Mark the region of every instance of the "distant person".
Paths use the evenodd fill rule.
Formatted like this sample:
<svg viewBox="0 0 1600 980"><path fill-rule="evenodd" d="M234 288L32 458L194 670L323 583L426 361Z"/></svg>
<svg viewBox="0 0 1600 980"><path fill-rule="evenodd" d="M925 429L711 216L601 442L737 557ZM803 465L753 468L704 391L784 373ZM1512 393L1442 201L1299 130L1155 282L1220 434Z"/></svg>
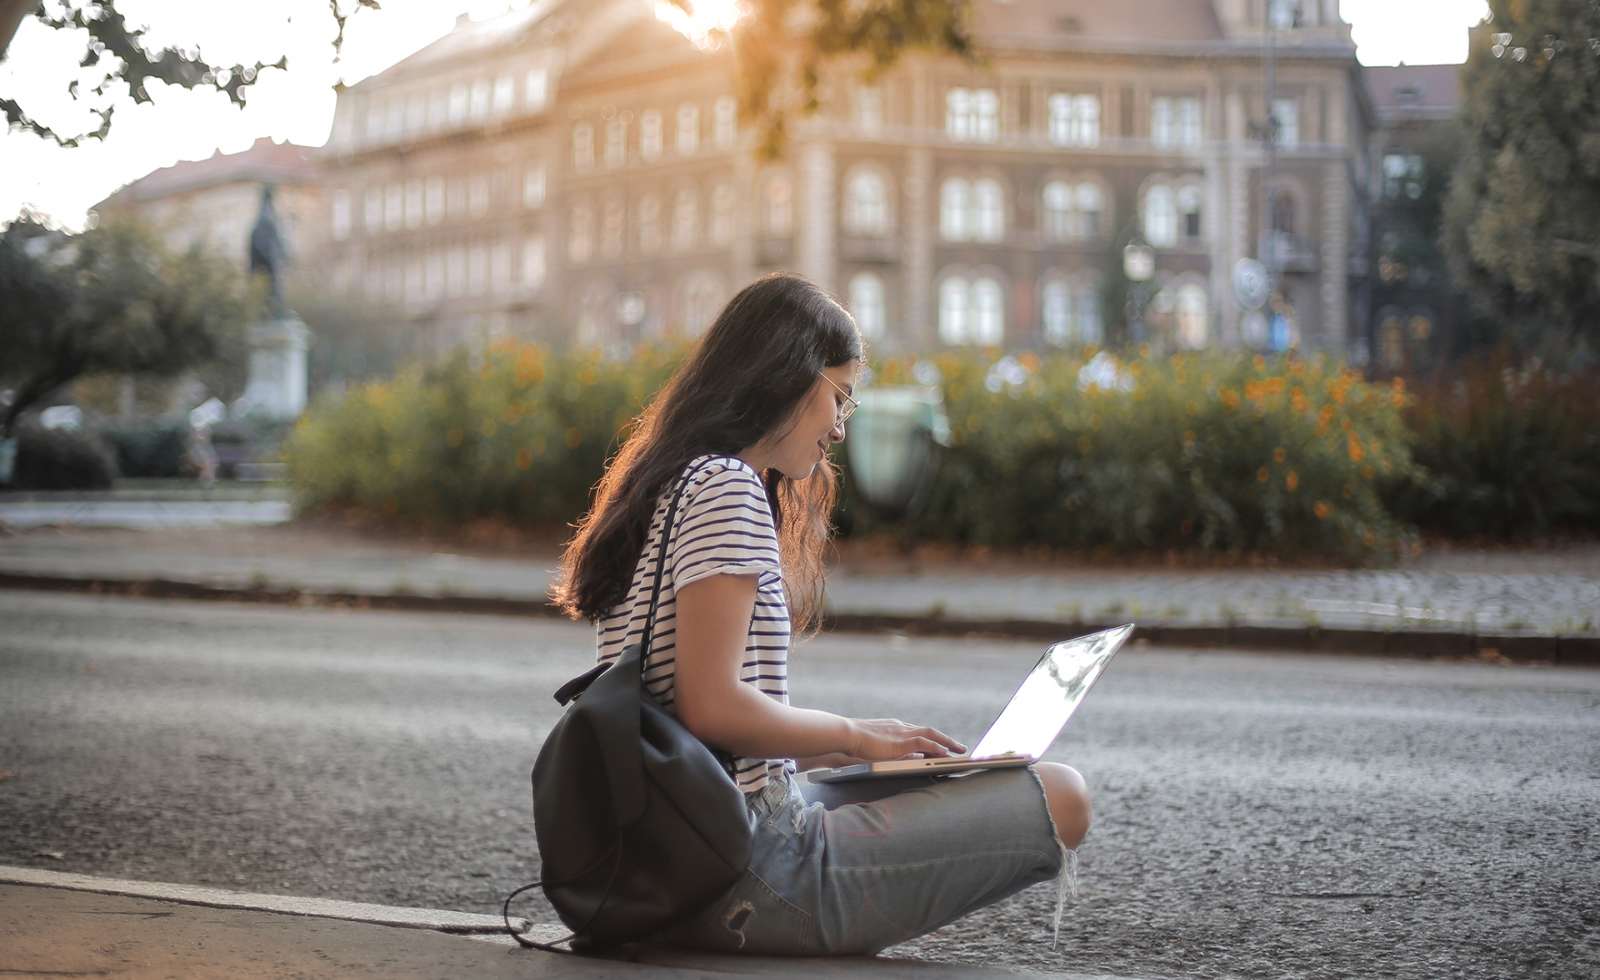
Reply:
<svg viewBox="0 0 1600 980"><path fill-rule="evenodd" d="M188 469L196 474L202 487L208 490L214 488L219 467L219 457L211 442L209 425L200 425L193 428L187 442L185 463Z"/></svg>
<svg viewBox="0 0 1600 980"><path fill-rule="evenodd" d="M870 954L942 926L1030 886L1064 875L1089 827L1092 807L1083 778L1073 769L1053 762L941 780L925 777L841 786L800 786L797 771L863 762L950 755L965 748L940 731L893 719L856 719L789 705L786 668L793 641L816 627L821 610L824 550L837 483L826 449L843 439L863 356L861 335L849 314L817 286L798 276L775 273L744 288L718 315L683 366L647 409L598 488L597 499L565 554L558 599L568 612L598 624L598 660L609 663L642 638L659 539L672 494L686 485L669 537L660 602L644 677L648 691L706 745L729 755L728 776L745 792L755 834L750 867L729 892L662 939L688 947L778 955Z"/></svg>

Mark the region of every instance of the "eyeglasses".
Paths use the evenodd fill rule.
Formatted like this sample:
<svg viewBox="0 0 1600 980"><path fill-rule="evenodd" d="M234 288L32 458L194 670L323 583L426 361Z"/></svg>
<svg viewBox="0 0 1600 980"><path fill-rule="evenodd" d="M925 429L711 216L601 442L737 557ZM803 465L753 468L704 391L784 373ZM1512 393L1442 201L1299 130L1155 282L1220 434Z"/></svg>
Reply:
<svg viewBox="0 0 1600 980"><path fill-rule="evenodd" d="M845 402L838 410L835 423L844 423L860 405L858 401L824 374L820 376L845 397Z"/></svg>

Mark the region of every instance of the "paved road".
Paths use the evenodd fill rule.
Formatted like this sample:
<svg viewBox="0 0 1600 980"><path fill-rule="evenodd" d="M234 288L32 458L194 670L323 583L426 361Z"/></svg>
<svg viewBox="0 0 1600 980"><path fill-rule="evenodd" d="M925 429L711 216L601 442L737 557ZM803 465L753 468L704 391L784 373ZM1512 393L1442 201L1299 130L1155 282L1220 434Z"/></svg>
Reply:
<svg viewBox="0 0 1600 980"><path fill-rule="evenodd" d="M1054 890L1041 887L894 952L905 956L1134 977L1592 977L1600 971L1600 671L1130 649L1120 656L1055 750L1085 771L1096 794L1097 826L1083 850L1083 890L1053 951L1046 931ZM0 592L0 768L12 774L0 781L0 863L381 903L492 911L507 889L537 874L526 787L535 745L555 715L547 692L589 661L589 632L566 624L489 618L301 610ZM795 699L857 714L913 716L974 737L1037 653L1035 645L836 637L808 644L795 656Z"/></svg>

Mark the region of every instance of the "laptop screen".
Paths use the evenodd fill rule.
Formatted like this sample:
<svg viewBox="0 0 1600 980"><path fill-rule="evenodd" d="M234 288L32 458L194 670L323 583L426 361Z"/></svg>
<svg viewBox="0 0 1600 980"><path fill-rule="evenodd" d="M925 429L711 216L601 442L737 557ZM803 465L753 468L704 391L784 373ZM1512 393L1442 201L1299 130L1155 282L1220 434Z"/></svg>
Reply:
<svg viewBox="0 0 1600 980"><path fill-rule="evenodd" d="M1024 681L1000 715L970 754L972 758L984 758L1011 753L1022 754L1037 760L1047 750L1117 650L1133 630L1132 624L1054 644L1049 648Z"/></svg>

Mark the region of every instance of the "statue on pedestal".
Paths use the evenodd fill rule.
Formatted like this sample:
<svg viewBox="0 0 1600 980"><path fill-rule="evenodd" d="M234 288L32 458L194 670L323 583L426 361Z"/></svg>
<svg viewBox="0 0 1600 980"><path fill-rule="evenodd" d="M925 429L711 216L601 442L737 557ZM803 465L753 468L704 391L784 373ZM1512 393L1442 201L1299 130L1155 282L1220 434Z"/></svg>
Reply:
<svg viewBox="0 0 1600 980"><path fill-rule="evenodd" d="M294 316L283 296L283 276L288 257L280 232L273 199L273 187L267 184L263 189L259 214L249 240L250 269L252 276L265 275L268 281L266 317L250 328L251 359L247 389L236 409L277 419L291 419L303 412L307 401L307 353L311 335L304 323Z"/></svg>

